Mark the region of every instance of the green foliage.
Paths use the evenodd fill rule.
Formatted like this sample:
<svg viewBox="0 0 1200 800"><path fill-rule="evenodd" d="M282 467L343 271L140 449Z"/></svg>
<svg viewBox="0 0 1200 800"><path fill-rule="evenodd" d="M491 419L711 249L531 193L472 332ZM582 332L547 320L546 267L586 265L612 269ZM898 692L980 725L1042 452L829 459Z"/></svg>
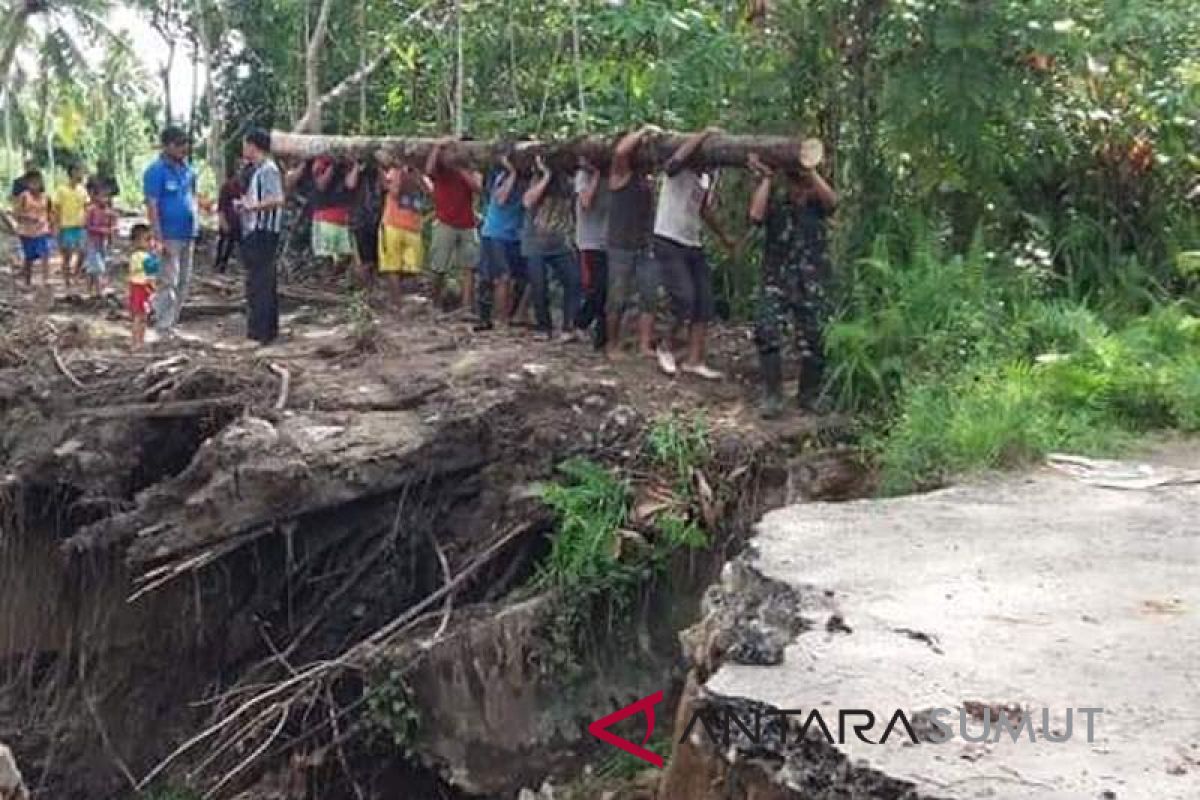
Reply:
<svg viewBox="0 0 1200 800"><path fill-rule="evenodd" d="M557 516L558 528L533 583L534 588L556 592L555 608L547 629L549 668L565 676L579 675L580 657L601 634L625 628L642 586L665 569L673 553L683 548L706 547L708 536L684 506L662 514L656 519L654 541L646 541L640 534L625 530L630 514L631 491L627 482L602 465L576 457L560 464L561 480L543 486L541 497ZM707 461L708 433L703 420L672 416L659 421L647 436L647 448L656 464L671 471L691 498L691 470Z"/></svg>
<svg viewBox="0 0 1200 800"><path fill-rule="evenodd" d="M542 491L542 499L555 513L559 521L559 528L551 547L551 551L539 574L538 581L543 587L570 588L583 584L590 585L602 584L617 585L631 581L636 576L617 558L616 533L624 524L628 513L629 491L627 485L602 466L584 459L571 459L560 465L559 470L564 475L564 482L548 484Z"/></svg>
<svg viewBox="0 0 1200 800"><path fill-rule="evenodd" d="M366 701L369 717L374 727L389 739L392 744L406 754L410 753L420 731L420 716L413 702L411 689L402 670L392 669L386 673L374 676L368 685Z"/></svg>
<svg viewBox="0 0 1200 800"><path fill-rule="evenodd" d="M597 767L594 774L596 778L603 782L630 780L647 770L647 763L623 751L613 750ZM662 756L665 762L669 762L674 745L669 726L660 726L646 746L653 752Z"/></svg>
<svg viewBox="0 0 1200 800"><path fill-rule="evenodd" d="M355 291L350 294L344 311L346 322L350 330L350 334L357 350L364 352L372 351L378 346L379 338L378 334L379 324L379 319L369 302L368 296L363 291Z"/></svg>
<svg viewBox="0 0 1200 800"><path fill-rule="evenodd" d="M199 800L202 796L199 792L189 789L181 787L167 785L153 788L148 791L141 794L140 797L144 800Z"/></svg>
<svg viewBox="0 0 1200 800"><path fill-rule="evenodd" d="M663 537L666 547L670 550L683 548L698 549L706 547L709 543L708 536L696 521L679 513L672 512L663 514L655 521L659 534Z"/></svg>
<svg viewBox="0 0 1200 800"><path fill-rule="evenodd" d="M646 442L650 457L656 465L670 469L684 492L690 494L692 470L706 463L710 455L708 424L704 417L699 414L692 416L673 413L659 419L651 426Z"/></svg>

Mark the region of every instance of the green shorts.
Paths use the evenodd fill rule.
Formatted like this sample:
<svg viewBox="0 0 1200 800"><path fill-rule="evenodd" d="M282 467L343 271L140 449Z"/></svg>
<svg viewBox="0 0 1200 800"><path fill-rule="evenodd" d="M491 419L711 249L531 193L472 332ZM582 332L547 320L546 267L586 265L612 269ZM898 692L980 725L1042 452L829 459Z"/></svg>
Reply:
<svg viewBox="0 0 1200 800"><path fill-rule="evenodd" d="M354 255L356 251L353 244L349 228L340 224L323 221L314 221L312 225L312 236L311 243L313 254L317 257L341 258Z"/></svg>
<svg viewBox="0 0 1200 800"><path fill-rule="evenodd" d="M465 269L475 269L479 259L479 248L478 235L475 228L464 229L454 228L439 222L434 225L428 263L430 271L436 275L446 276Z"/></svg>

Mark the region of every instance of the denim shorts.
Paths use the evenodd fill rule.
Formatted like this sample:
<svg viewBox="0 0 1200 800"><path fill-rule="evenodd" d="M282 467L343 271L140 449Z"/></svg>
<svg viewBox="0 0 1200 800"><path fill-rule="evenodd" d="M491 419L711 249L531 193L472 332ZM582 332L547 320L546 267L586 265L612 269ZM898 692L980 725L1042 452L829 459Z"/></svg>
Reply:
<svg viewBox="0 0 1200 800"><path fill-rule="evenodd" d="M49 235L43 235L34 237L21 237L21 243L24 260L27 262L31 262L47 258L51 255L53 238Z"/></svg>
<svg viewBox="0 0 1200 800"><path fill-rule="evenodd" d="M506 241L485 236L481 241L481 246L478 272L481 278L491 281L516 275L519 270L518 266L522 261L519 241Z"/></svg>

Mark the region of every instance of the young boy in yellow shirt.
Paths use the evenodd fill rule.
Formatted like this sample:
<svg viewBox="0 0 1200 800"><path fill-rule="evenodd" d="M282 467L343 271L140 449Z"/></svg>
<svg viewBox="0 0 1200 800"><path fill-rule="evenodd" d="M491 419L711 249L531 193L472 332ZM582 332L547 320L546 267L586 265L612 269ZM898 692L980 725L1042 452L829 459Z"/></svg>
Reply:
<svg viewBox="0 0 1200 800"><path fill-rule="evenodd" d="M69 287L72 277L81 273L83 265L83 251L85 232L85 214L89 199L84 184L84 172L81 164L75 163L68 168L68 182L59 188L56 194L54 203L64 281Z"/></svg>

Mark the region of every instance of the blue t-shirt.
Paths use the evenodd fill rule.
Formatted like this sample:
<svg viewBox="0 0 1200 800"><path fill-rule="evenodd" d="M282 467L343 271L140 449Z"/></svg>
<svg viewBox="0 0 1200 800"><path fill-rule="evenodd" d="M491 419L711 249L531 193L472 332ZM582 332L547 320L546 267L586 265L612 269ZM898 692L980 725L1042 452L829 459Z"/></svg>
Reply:
<svg viewBox="0 0 1200 800"><path fill-rule="evenodd" d="M489 188L489 198L482 231L482 237L511 242L519 241L524 220L524 208L522 202L523 190L518 180L506 203L500 204L494 195L507 174L499 170L493 179Z"/></svg>
<svg viewBox="0 0 1200 800"><path fill-rule="evenodd" d="M143 190L147 201L156 201L162 234L165 239L173 241L186 241L195 238L197 230L197 221L195 191L196 187L196 174L188 164L175 162L161 156L146 169L143 178Z"/></svg>

